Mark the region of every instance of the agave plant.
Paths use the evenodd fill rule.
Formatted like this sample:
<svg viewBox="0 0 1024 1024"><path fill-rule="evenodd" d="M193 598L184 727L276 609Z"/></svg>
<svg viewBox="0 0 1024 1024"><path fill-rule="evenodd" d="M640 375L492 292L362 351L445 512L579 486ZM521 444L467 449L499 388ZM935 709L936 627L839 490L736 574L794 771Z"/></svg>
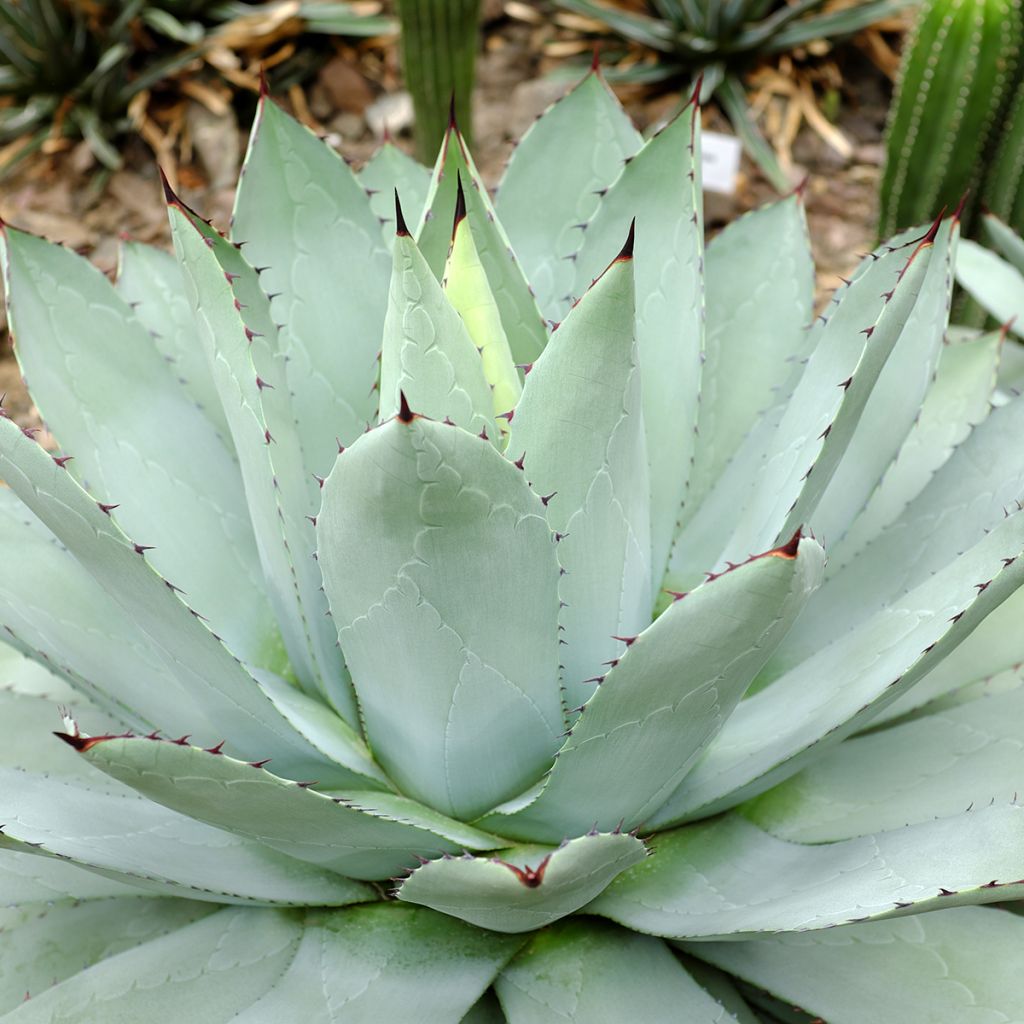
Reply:
<svg viewBox="0 0 1024 1024"><path fill-rule="evenodd" d="M628 2L621 0L555 0L557 5L605 25L612 33L650 48L657 56L657 61L620 72L623 81L660 82L671 78L704 76L704 99L714 94L752 158L756 160L770 182L782 192L791 186L773 151L759 131L747 105L741 74L755 59L787 52L815 41L843 39L906 9L914 0L870 0L834 5L821 0L652 0Z"/></svg>
<svg viewBox="0 0 1024 1024"><path fill-rule="evenodd" d="M1024 843L1020 610L1024 539L1021 398L989 411L999 338L944 343L957 219L897 238L870 255L811 329L812 269L799 194L743 217L703 249L697 102L645 144L595 72L545 114L518 146L493 204L454 125L431 174L388 146L359 175L264 96L241 179L230 239L168 195L176 256L128 244L115 285L77 255L7 226L2 248L9 313L24 374L62 449L50 453L9 419L0 419L0 615L7 643L0 723L0 1021L286 1021L772 1021L812 1013L830 1021L972 1022L1019 1019Z"/></svg>

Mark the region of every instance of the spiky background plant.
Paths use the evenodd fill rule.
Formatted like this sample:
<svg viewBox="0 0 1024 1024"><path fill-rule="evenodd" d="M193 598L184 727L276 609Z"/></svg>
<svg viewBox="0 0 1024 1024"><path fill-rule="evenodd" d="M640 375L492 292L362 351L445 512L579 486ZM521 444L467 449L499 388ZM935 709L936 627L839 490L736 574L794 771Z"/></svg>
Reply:
<svg viewBox="0 0 1024 1024"><path fill-rule="evenodd" d="M134 1021L332 1022L773 1021L800 1007L835 1024L880 1020L937 1024L1020 1019L1024 919L1007 903L1024 895L1020 659L1024 399L989 410L999 339L944 344L956 219L899 238L870 255L812 328L812 270L799 195L745 216L703 249L697 104L645 144L595 73L536 122L515 152L494 205L453 127L432 175L388 147L358 177L324 144L263 98L227 239L170 195L176 257L128 244L115 285L76 255L7 226L2 244L9 312L25 377L63 449L51 454L7 418L0 425L0 616L9 650L0 717L0 1006L5 1024Z"/></svg>
<svg viewBox="0 0 1024 1024"><path fill-rule="evenodd" d="M867 0L831 7L823 0L651 0L627 4L610 0L555 0L557 5L607 25L609 31L650 48L659 56L656 63L626 70L620 76L625 80L653 82L704 75L704 99L715 95L749 153L775 187L784 192L791 186L769 143L763 138L748 108L742 74L757 60L794 50L816 40L840 40L906 9L914 0Z"/></svg>

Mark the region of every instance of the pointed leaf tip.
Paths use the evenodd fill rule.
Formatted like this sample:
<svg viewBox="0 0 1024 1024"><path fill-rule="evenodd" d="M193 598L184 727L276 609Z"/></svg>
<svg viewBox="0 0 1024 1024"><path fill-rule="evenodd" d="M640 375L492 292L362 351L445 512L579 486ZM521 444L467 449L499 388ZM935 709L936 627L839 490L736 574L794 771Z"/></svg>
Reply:
<svg viewBox="0 0 1024 1024"><path fill-rule="evenodd" d="M797 557L800 542L803 538L803 527L799 526L787 543L768 553L778 557L793 559Z"/></svg>
<svg viewBox="0 0 1024 1024"><path fill-rule="evenodd" d="M110 740L132 738L132 734L128 733L116 735L91 736L87 737L55 731L53 735L65 742L79 752L83 754L99 743Z"/></svg>
<svg viewBox="0 0 1024 1024"><path fill-rule="evenodd" d="M270 93L265 64L261 62L259 69L259 94L260 100L264 100Z"/></svg>
<svg viewBox="0 0 1024 1024"><path fill-rule="evenodd" d="M398 414L398 419L402 422L408 424L412 422L416 415L411 409L404 391L400 391L400 406Z"/></svg>
<svg viewBox="0 0 1024 1024"><path fill-rule="evenodd" d="M467 214L465 194L461 178L461 173L457 171L457 189L452 236L453 238L458 227L462 220L464 220Z"/></svg>
<svg viewBox="0 0 1024 1024"><path fill-rule="evenodd" d="M700 104L700 100L704 79L704 73L702 69L696 79L689 103L699 108Z"/></svg>
<svg viewBox="0 0 1024 1024"><path fill-rule="evenodd" d="M400 237L410 237L411 235L404 217L397 187L394 191L396 218L396 235Z"/></svg>
<svg viewBox="0 0 1024 1024"><path fill-rule="evenodd" d="M593 50L590 68L590 73L600 73L600 48L598 43L595 43Z"/></svg>
<svg viewBox="0 0 1024 1024"><path fill-rule="evenodd" d="M174 191L162 167L158 165L158 171L166 203L170 205L183 206L181 201Z"/></svg>
<svg viewBox="0 0 1024 1024"><path fill-rule="evenodd" d="M633 259L635 238L635 216L631 221L627 238L620 252L616 258L616 262L623 261L627 261Z"/></svg>
<svg viewBox="0 0 1024 1024"><path fill-rule="evenodd" d="M456 132L458 131L456 112L456 99L454 89L450 96L448 127L449 131Z"/></svg>
<svg viewBox="0 0 1024 1024"><path fill-rule="evenodd" d="M959 201L959 202L952 215L952 219L956 224L960 221L968 199L970 194L970 189L966 189Z"/></svg>

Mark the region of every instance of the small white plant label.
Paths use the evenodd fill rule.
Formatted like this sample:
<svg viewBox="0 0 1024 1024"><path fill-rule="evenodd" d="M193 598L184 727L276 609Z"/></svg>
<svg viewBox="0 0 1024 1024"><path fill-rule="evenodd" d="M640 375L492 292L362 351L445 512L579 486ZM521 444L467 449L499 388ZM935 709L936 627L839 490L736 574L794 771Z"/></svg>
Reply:
<svg viewBox="0 0 1024 1024"><path fill-rule="evenodd" d="M741 142L734 136L706 130L702 135L702 165L703 189L727 195L735 194L736 180L739 169L741 150Z"/></svg>

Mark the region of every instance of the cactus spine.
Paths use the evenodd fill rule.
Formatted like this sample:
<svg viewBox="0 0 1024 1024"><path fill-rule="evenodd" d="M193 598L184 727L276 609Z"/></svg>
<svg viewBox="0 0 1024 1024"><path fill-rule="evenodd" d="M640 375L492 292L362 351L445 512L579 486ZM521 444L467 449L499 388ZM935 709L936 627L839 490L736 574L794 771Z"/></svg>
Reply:
<svg viewBox="0 0 1024 1024"><path fill-rule="evenodd" d="M1020 0L925 0L905 49L897 89L890 112L886 138L887 159L881 187L880 233L884 235L932 219L943 205L954 207L965 191L976 186L983 170L986 145L1012 93L1024 29Z"/></svg>

